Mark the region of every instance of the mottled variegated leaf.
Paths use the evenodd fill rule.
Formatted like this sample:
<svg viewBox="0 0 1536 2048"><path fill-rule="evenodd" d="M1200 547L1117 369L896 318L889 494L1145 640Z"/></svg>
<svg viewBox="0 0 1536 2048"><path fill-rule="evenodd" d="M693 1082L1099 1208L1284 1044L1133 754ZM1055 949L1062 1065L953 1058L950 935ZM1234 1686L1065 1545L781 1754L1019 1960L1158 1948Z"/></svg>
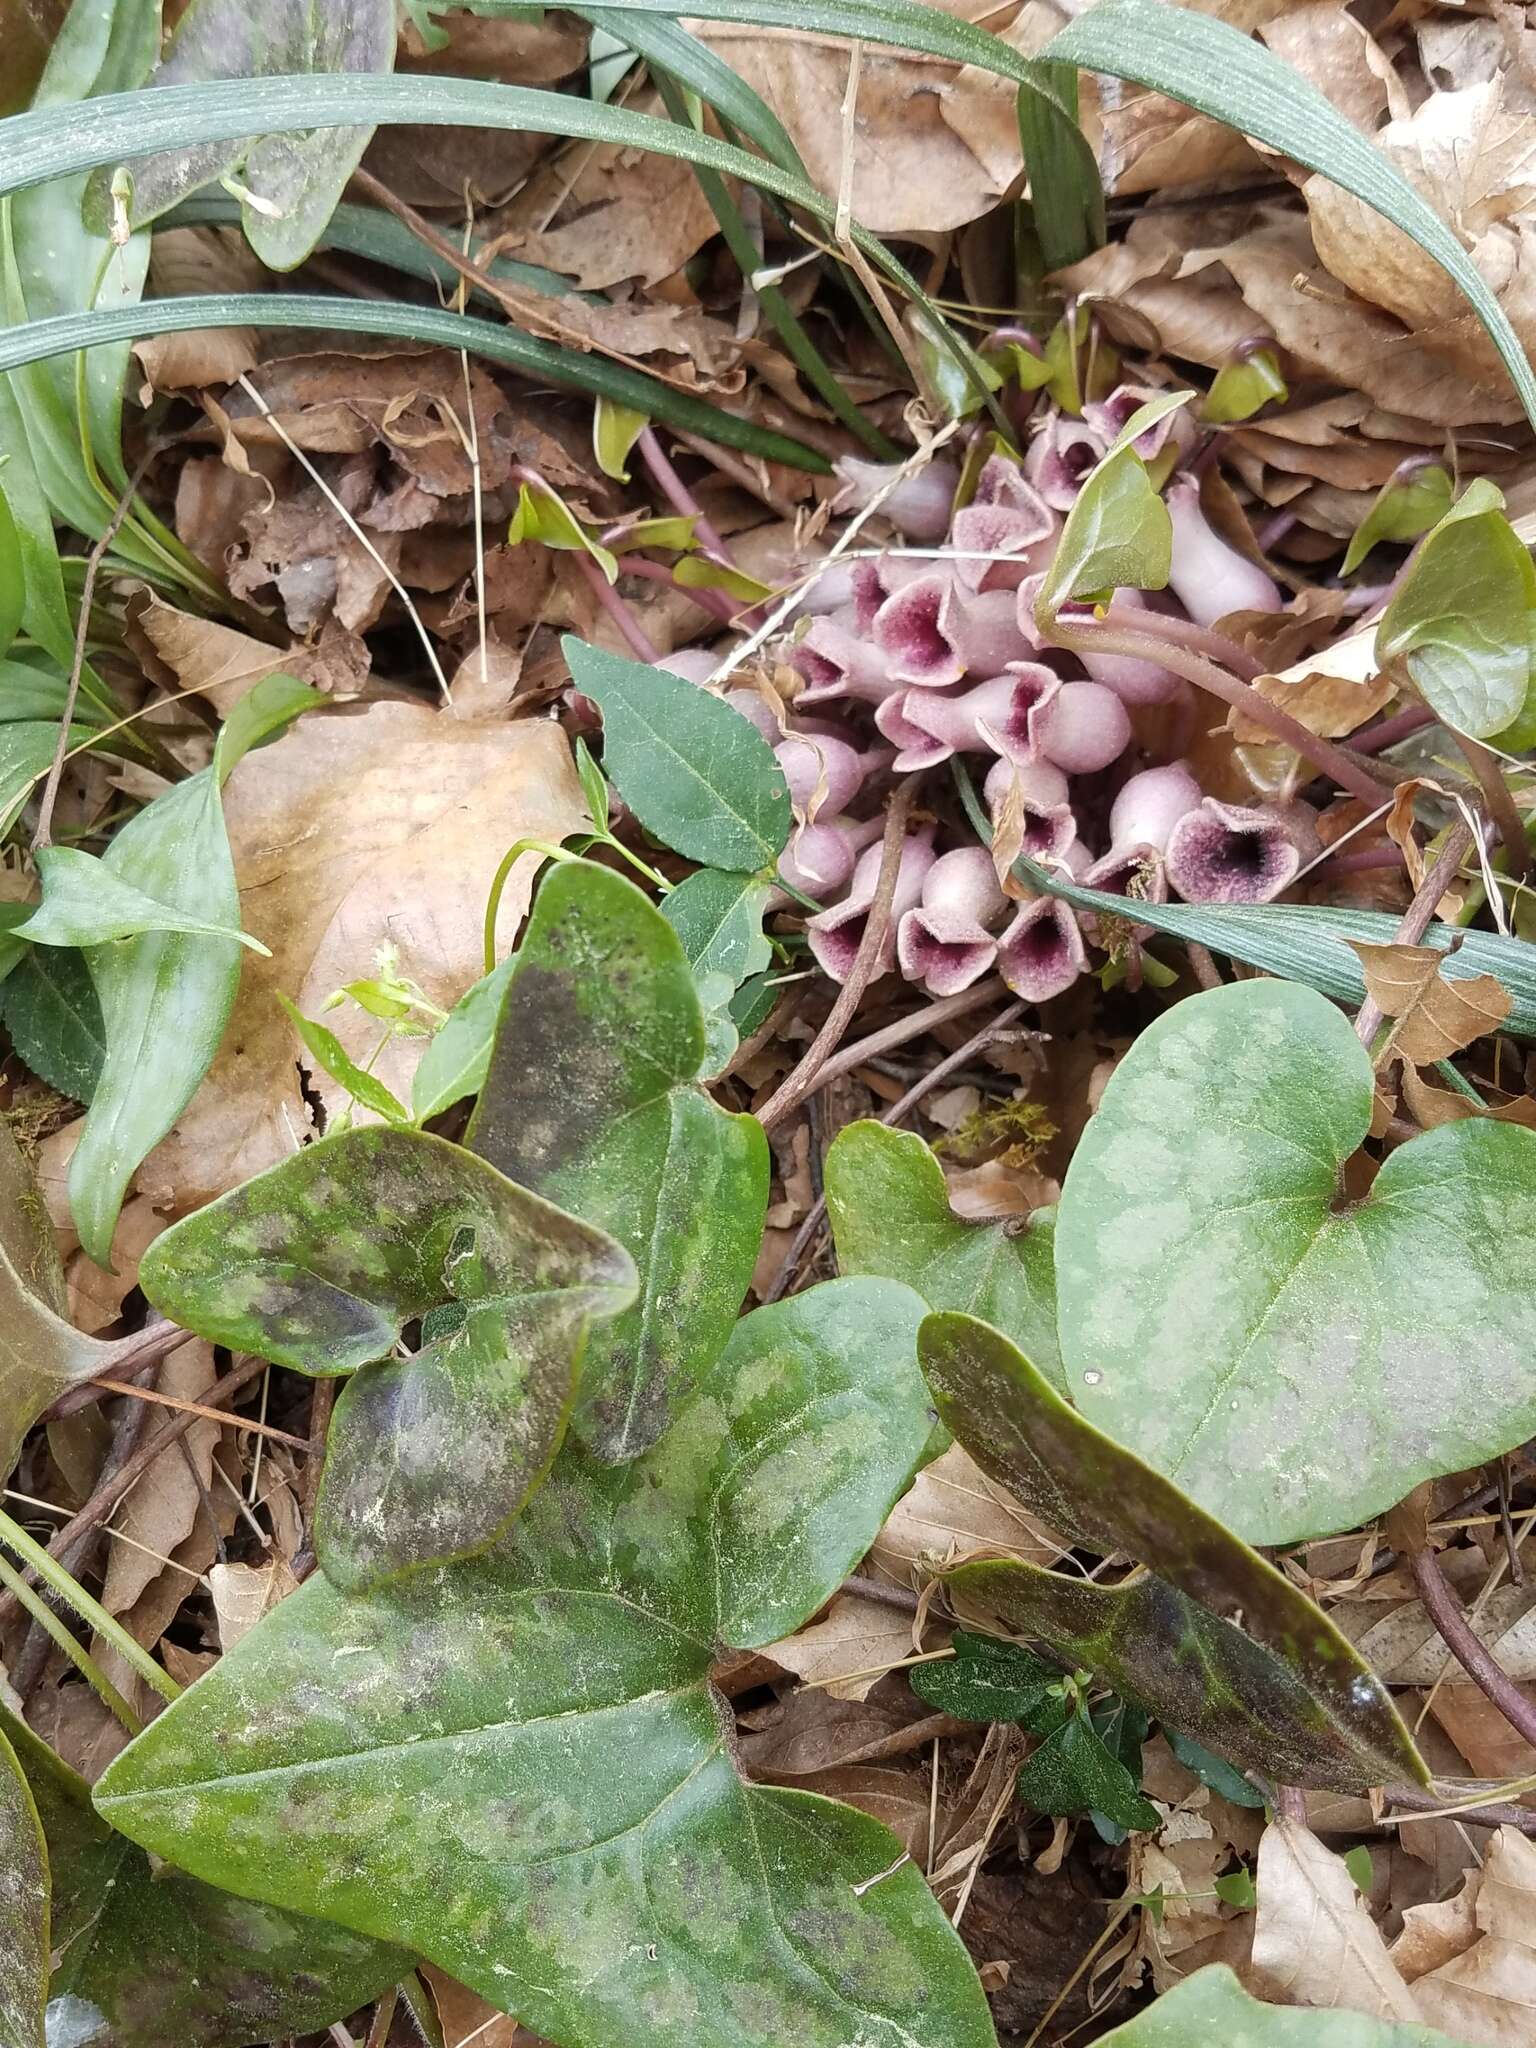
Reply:
<svg viewBox="0 0 1536 2048"><path fill-rule="evenodd" d="M7 2048L44 2048L44 2013L50 1964L50 1881L47 1848L35 1803L14 1750L0 1727L0 2039Z"/></svg>

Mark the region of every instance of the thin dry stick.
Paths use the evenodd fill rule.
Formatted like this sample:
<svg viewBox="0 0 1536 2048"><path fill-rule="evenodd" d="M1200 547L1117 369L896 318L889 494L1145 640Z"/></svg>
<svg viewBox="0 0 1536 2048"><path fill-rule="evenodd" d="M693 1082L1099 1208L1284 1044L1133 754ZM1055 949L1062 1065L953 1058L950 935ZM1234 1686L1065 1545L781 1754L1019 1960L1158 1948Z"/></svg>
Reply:
<svg viewBox="0 0 1536 2048"><path fill-rule="evenodd" d="M1511 1680L1473 1629L1431 1550L1426 1549L1413 1555L1409 1563L1423 1607L1455 1659L1513 1727L1528 1742L1536 1744L1536 1706L1527 1700L1515 1681Z"/></svg>
<svg viewBox="0 0 1536 2048"><path fill-rule="evenodd" d="M191 1339L191 1333L164 1318L154 1317L139 1331L114 1343L102 1363L101 1372L118 1380L127 1380L156 1363ZM49 1420L68 1415L95 1404L107 1389L104 1378L95 1377L90 1381L70 1389L51 1405L44 1417Z"/></svg>
<svg viewBox="0 0 1536 2048"><path fill-rule="evenodd" d="M182 1438L198 1418L193 1415L180 1415L155 1434L101 1484L82 1508L57 1532L48 1547L50 1556L63 1558L77 1540L106 1521L121 1500L165 1450ZM265 1370L267 1361L254 1357L243 1360L207 1391L210 1407L226 1402ZM0 1597L0 1628L10 1625L20 1610L19 1603L10 1594Z"/></svg>
<svg viewBox="0 0 1536 2048"><path fill-rule="evenodd" d="M920 1101L947 1077L961 1067L1022 1015L1024 1004L1015 1002L917 1081L878 1121L891 1127L900 1123ZM819 1196L800 1227L768 1292L762 1296L763 1306L782 1298L810 1247L819 1234L827 1210L826 1193Z"/></svg>
<svg viewBox="0 0 1536 2048"><path fill-rule="evenodd" d="M306 1532L312 1529L331 1416L337 1395L337 1383L335 1377L324 1377L315 1380L310 1412L309 1463L305 1471L301 1492L301 1511Z"/></svg>
<svg viewBox="0 0 1536 2048"><path fill-rule="evenodd" d="M842 1075L958 1017L976 1010L1006 992L999 978L992 977L952 997L940 999L905 1016L834 1054L825 1062L814 1084L821 1089Z"/></svg>
<svg viewBox="0 0 1536 2048"><path fill-rule="evenodd" d="M1150 661L1180 675L1257 722L1337 784L1373 807L1381 802L1384 786L1364 763L1333 742L1320 738L1250 685L1192 651L1171 644L1151 634L1074 620L1057 622L1053 635L1055 642L1076 652L1119 654Z"/></svg>
<svg viewBox="0 0 1536 2048"><path fill-rule="evenodd" d="M907 776L895 790L887 813L878 878L865 929L849 973L825 1022L794 1070L758 1113L758 1120L767 1130L791 1112L812 1092L819 1072L838 1047L879 965L889 930L907 823L921 773Z"/></svg>
<svg viewBox="0 0 1536 2048"><path fill-rule="evenodd" d="M1536 1834L1536 1808L1500 1802L1463 1806L1447 1806L1440 1797L1419 1787L1396 1786L1385 1788L1385 1797L1391 1805L1404 1808L1406 1818L1424 1815L1454 1814L1463 1819L1491 1826L1511 1825L1528 1834Z"/></svg>
<svg viewBox="0 0 1536 2048"><path fill-rule="evenodd" d="M112 1379L99 1377L92 1383L110 1393L127 1395L139 1400L188 1413L195 1417L210 1419L244 1432L256 1434L285 1444L307 1454L310 1449L310 1441L250 1418L234 1417L196 1402L169 1395L158 1390Z"/></svg>
<svg viewBox="0 0 1536 2048"><path fill-rule="evenodd" d="M71 666L56 751L39 802L38 820L32 843L34 853L51 845L51 824L64 767L69 753L69 734L81 685L94 591L103 559L125 520L139 486L157 450L152 448L143 456L130 477L99 540L88 555L80 602Z"/></svg>
<svg viewBox="0 0 1536 2048"><path fill-rule="evenodd" d="M1458 822L1449 832L1437 858L1425 875L1398 928L1393 943L1400 945L1417 945L1426 932L1438 905L1458 870L1472 840L1471 828L1464 822ZM1368 994L1357 1015L1355 1030L1362 1044L1369 1050L1383 1021L1384 1013Z"/></svg>

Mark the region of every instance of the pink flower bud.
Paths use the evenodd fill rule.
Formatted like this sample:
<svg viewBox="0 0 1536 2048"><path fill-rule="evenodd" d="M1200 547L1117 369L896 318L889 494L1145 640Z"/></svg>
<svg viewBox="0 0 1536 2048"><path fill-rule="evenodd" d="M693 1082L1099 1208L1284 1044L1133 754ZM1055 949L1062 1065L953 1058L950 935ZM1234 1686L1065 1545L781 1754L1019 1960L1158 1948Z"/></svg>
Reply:
<svg viewBox="0 0 1536 2048"><path fill-rule="evenodd" d="M1167 867L1170 883L1186 901L1198 903L1255 904L1269 902L1293 882L1302 864L1307 845L1306 828L1277 808L1234 806L1209 797L1175 824L1167 844Z"/></svg>
<svg viewBox="0 0 1536 2048"><path fill-rule="evenodd" d="M858 858L846 900L810 919L806 928L811 953L827 976L840 984L847 978L867 927L869 910L877 887L883 847L873 843ZM887 971L896 961L896 934L901 918L918 903L925 878L934 861L932 824L908 833L902 845L889 928L877 965L877 973Z"/></svg>
<svg viewBox="0 0 1536 2048"><path fill-rule="evenodd" d="M848 622L856 632L867 635L872 632L876 616L884 602L897 591L931 570L924 561L886 554L876 557L860 557L850 568L851 606Z"/></svg>
<svg viewBox="0 0 1536 2048"><path fill-rule="evenodd" d="M1282 608L1281 593L1265 571L1226 543L1209 524L1200 505L1198 483L1191 477L1176 477L1165 495L1174 530L1169 585L1195 623L1209 628L1231 613L1244 610L1274 612Z"/></svg>
<svg viewBox="0 0 1536 2048"><path fill-rule="evenodd" d="M1042 558L1052 550L1059 523L1042 498L1026 480L1017 462L995 454L981 468L972 502L955 513L950 535L951 546L965 554L1002 554L1014 558L1005 561L963 560L955 562L956 579L970 590L1016 587L1026 574L1042 566Z"/></svg>
<svg viewBox="0 0 1536 2048"><path fill-rule="evenodd" d="M1089 676L1115 690L1123 702L1132 706L1165 703L1177 696L1182 686L1180 677L1159 664L1137 657L1076 651ZM1128 588L1116 590L1113 600L1117 610L1151 610L1142 592ZM1063 607L1063 616L1093 617L1092 607L1073 604Z"/></svg>
<svg viewBox="0 0 1536 2048"><path fill-rule="evenodd" d="M1130 738L1130 721L1123 702L1110 687L1094 681L1067 680L1030 714L1030 736L1039 752L1072 775L1091 773L1108 766L1122 753Z"/></svg>
<svg viewBox="0 0 1536 2048"><path fill-rule="evenodd" d="M1185 815L1199 806L1203 793L1186 763L1180 761L1142 771L1130 777L1116 796L1109 816L1112 850L1147 848L1163 853L1174 828Z"/></svg>
<svg viewBox="0 0 1536 2048"><path fill-rule="evenodd" d="M921 904L904 915L898 933L898 960L904 976L923 985L937 998L960 992L986 971L996 955L996 946L986 926L1002 916L1007 906L987 851L977 845L952 849L936 861L924 881Z"/></svg>
<svg viewBox="0 0 1536 2048"><path fill-rule="evenodd" d="M825 902L849 886L859 852L882 833L884 818L878 817L857 823L839 819L802 826L794 831L777 864L780 877L804 894Z"/></svg>
<svg viewBox="0 0 1536 2048"><path fill-rule="evenodd" d="M1066 778L1056 766L1043 761L1019 763L1001 757L985 779L984 794L995 831L1017 838L1019 850L1035 860L1059 862L1077 839L1077 823L1069 801Z"/></svg>
<svg viewBox="0 0 1536 2048"><path fill-rule="evenodd" d="M927 698L941 698L945 693L926 689L908 688L888 697L874 712L877 730L898 749L891 765L898 774L933 767L948 759L956 749L933 732L917 724L909 714L909 708Z"/></svg>
<svg viewBox="0 0 1536 2048"><path fill-rule="evenodd" d="M783 728L771 705L756 688L744 686L727 690L723 700L745 718L773 746L783 738Z"/></svg>
<svg viewBox="0 0 1536 2048"><path fill-rule="evenodd" d="M1062 512L1069 510L1075 501L1083 481L1105 453L1108 443L1088 425L1053 411L1042 431L1033 438L1025 457L1025 475L1048 506Z"/></svg>
<svg viewBox="0 0 1536 2048"><path fill-rule="evenodd" d="M1086 401L1083 406L1083 420L1109 445L1141 406L1162 394L1155 387L1121 384L1102 401ZM1133 444L1134 451L1143 461L1153 461L1172 440L1180 454L1188 454L1196 444L1196 431L1185 406L1167 414L1139 435Z"/></svg>
<svg viewBox="0 0 1536 2048"><path fill-rule="evenodd" d="M1037 757L1032 723L1039 709L1063 687L1054 673L1041 664L1018 660L1009 664L1007 671L958 695L922 690L907 692L901 701L908 726L943 742L950 751L991 751L1023 763Z"/></svg>
<svg viewBox="0 0 1536 2048"><path fill-rule="evenodd" d="M835 614L854 602L854 571L857 564L841 558L828 558L822 561L800 595L796 615L823 616Z"/></svg>
<svg viewBox="0 0 1536 2048"><path fill-rule="evenodd" d="M811 807L833 814L843 811L863 784L865 767L856 749L840 738L794 733L782 739L775 748L776 757L785 776L794 810L801 816L811 815Z"/></svg>
<svg viewBox="0 0 1536 2048"><path fill-rule="evenodd" d="M807 631L788 656L788 665L804 678L806 686L795 700L797 707L846 698L878 704L895 687L884 655L879 649L834 618L813 618Z"/></svg>
<svg viewBox="0 0 1536 2048"><path fill-rule="evenodd" d="M1040 1004L1066 991L1087 966L1086 952L1078 925L1069 907L1058 899L1043 895L1026 902L998 941L997 965L1006 986L1025 1001Z"/></svg>
<svg viewBox="0 0 1536 2048"><path fill-rule="evenodd" d="M721 664L723 656L701 647L678 648L660 659L655 665L698 684L707 683Z"/></svg>
<svg viewBox="0 0 1536 2048"><path fill-rule="evenodd" d="M874 621L874 641L887 658L890 675L898 682L921 688L941 688L958 681L971 670L991 676L1028 651L1017 624L1015 596L1011 591L969 593L958 589L947 572L929 572L904 585L883 603Z"/></svg>
<svg viewBox="0 0 1536 2048"><path fill-rule="evenodd" d="M901 477L902 465L884 465L845 455L833 465L844 486L837 500L839 510L862 510L899 477L879 505L879 513L910 539L924 544L939 541L947 529L960 474L955 464L943 458L935 458L913 473Z"/></svg>

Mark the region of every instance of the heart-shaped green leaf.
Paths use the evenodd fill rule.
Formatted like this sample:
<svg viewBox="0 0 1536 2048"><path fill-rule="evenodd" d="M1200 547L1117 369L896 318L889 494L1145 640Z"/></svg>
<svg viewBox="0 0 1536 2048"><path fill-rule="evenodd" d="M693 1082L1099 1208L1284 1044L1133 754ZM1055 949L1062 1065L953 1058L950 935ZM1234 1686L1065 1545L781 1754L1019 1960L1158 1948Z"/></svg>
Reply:
<svg viewBox="0 0 1536 2048"><path fill-rule="evenodd" d="M742 1784L706 1673L719 1645L757 1647L782 1637L827 1599L867 1547L923 1451L932 1417L912 1352L920 1300L893 1282L842 1280L748 1316L661 1443L627 1466L603 1465L570 1439L549 1480L496 1550L472 1564L412 1575L359 1599L315 1578L284 1602L116 1761L96 1789L99 1809L148 1847L170 1849L207 1879L407 1941L494 2003L571 2048L604 2048L661 2034L699 2048L992 2048L992 2027L970 1963L921 1878L878 1823L814 1797Z"/></svg>
<svg viewBox="0 0 1536 2048"><path fill-rule="evenodd" d="M866 1119L843 1128L829 1149L824 1169L827 1205L841 1272L882 1274L913 1285L933 1310L959 1310L1002 1330L1059 1389L1066 1392L1057 1344L1053 1236L1054 1211L1036 1211L1020 1224L970 1223L952 1212L942 1169L929 1146L918 1137Z"/></svg>
<svg viewBox="0 0 1536 2048"><path fill-rule="evenodd" d="M0 2038L8 2048L45 2048L44 2021L50 1963L50 1881L47 1846L34 1800L4 1728L0 1726Z"/></svg>
<svg viewBox="0 0 1536 2048"><path fill-rule="evenodd" d="M788 788L771 748L753 726L720 698L668 670L626 660L567 636L561 643L578 689L597 703L604 715L603 769L646 830L690 859L719 869L752 872L774 867L786 843L793 818Z"/></svg>
<svg viewBox="0 0 1536 2048"><path fill-rule="evenodd" d="M0 1118L0 1481L10 1474L30 1426L64 1390L106 1368L110 1348L73 1329L64 1315L67 1298L54 1233L34 1180L5 1121Z"/></svg>
<svg viewBox="0 0 1536 2048"><path fill-rule="evenodd" d="M1214 1963L1195 1972L1130 2021L1100 2037L1100 2048L1194 2048L1194 2044L1220 2044L1220 2048L1465 2048L1437 2030L1349 2012L1277 2007L1251 1998L1228 1966Z"/></svg>
<svg viewBox="0 0 1536 2048"><path fill-rule="evenodd" d="M89 1788L16 1717L0 1705L0 1744L12 1743L40 1817L52 1871L52 1948L57 1959L49 1989L48 2039L126 2048L244 2048L245 2043L322 2029L360 2007L411 1969L414 1959L403 1951L273 1906L251 1904L168 1868L152 1869L148 1856L93 1813Z"/></svg>
<svg viewBox="0 0 1536 2048"><path fill-rule="evenodd" d="M1438 1129L1394 1150L1363 1201L1343 1201L1340 1170L1367 1135L1372 1103L1372 1066L1346 1019L1321 996L1301 986L1266 980L1233 985L1179 1002L1138 1039L1116 1071L1072 1161L1059 1208L1056 1241L1060 1341L1071 1395L1095 1422L1170 1477L1249 1542L1274 1544L1356 1525L1400 1500L1420 1479L1483 1463L1536 1433L1536 1301L1524 1279L1536 1254L1536 1133L1481 1117Z"/></svg>
<svg viewBox="0 0 1536 2048"><path fill-rule="evenodd" d="M264 135L248 141L170 151L134 164L131 212L135 226L151 220L192 190L241 168L240 194L246 234L263 261L274 270L291 270L311 252L373 132L363 126ZM155 86L309 73L382 72L391 69L395 48L394 10L389 0L337 0L318 9L306 0L268 0L256 9L239 0L193 0L180 19L165 58L150 83Z"/></svg>
<svg viewBox="0 0 1536 2048"><path fill-rule="evenodd" d="M1141 435L1193 397L1193 393L1165 393L1136 410L1084 483L1068 515L1036 599L1035 619L1048 635L1062 606L1073 601L1091 601L1120 587L1161 588L1167 584L1171 560L1172 526L1170 515L1133 444Z"/></svg>
<svg viewBox="0 0 1536 2048"><path fill-rule="evenodd" d="M466 1143L513 1179L609 1232L633 1255L641 1278L638 1304L592 1336L584 1369L576 1429L607 1459L632 1457L660 1436L672 1406L714 1361L741 1307L759 1250L768 1183L767 1141L755 1119L721 1111L695 1083L705 1052L703 1018L693 974L674 930L639 890L616 873L585 862L565 862L550 870L541 884L508 987L490 1066Z"/></svg>
<svg viewBox="0 0 1536 2048"><path fill-rule="evenodd" d="M1435 463L1427 463L1400 480L1396 475L1384 484L1352 537L1339 573L1351 576L1378 543L1409 543L1421 537L1452 508L1454 489L1449 471Z"/></svg>
<svg viewBox="0 0 1536 2048"><path fill-rule="evenodd" d="M1002 1334L969 1316L949 1313L928 1316L919 1335L919 1355L943 1420L983 1469L1044 1520L1102 1555L1125 1551L1157 1574L1108 1591L1025 1565L981 1563L959 1567L946 1582L1020 1630L1046 1639L1069 1661L1095 1670L1119 1691L1239 1764L1299 1783L1354 1789L1405 1777L1424 1782L1426 1770L1382 1686L1340 1632L1291 1582L1164 1478L1076 1413Z"/></svg>
<svg viewBox="0 0 1536 2048"><path fill-rule="evenodd" d="M1473 737L1489 737L1512 725L1525 708L1532 678L1532 630L1536 615L1536 566L1502 510L1503 495L1485 479L1477 479L1428 534L1377 628L1375 650L1381 665L1399 660L1438 719Z"/></svg>
<svg viewBox="0 0 1536 2048"><path fill-rule="evenodd" d="M565 1430L588 1322L626 1307L636 1292L633 1263L611 1238L510 1182L479 1158L429 1133L370 1126L315 1143L167 1231L145 1256L139 1283L161 1312L205 1337L312 1374L357 1373L338 1401L317 1515L316 1550L328 1574L346 1586L366 1585L395 1570L468 1554L494 1540L542 1478ZM389 1358L408 1321L432 1318L421 1349L407 1358Z"/></svg>

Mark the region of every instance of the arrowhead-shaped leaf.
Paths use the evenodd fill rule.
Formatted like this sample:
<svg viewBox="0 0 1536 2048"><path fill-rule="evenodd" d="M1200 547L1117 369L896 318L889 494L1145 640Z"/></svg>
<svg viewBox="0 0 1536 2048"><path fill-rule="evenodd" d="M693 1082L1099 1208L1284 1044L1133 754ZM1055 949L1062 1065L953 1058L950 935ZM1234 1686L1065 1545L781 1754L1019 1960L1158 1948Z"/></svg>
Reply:
<svg viewBox="0 0 1536 2048"><path fill-rule="evenodd" d="M315 1375L358 1372L338 1402L317 1516L317 1552L328 1574L344 1585L365 1585L392 1571L467 1554L493 1541L542 1478L559 1444L574 1396L581 1345L590 1319L616 1313L634 1297L635 1273L628 1255L607 1236L509 1181L482 1160L434 1135L370 1126L318 1142L180 1223L158 1239L140 1268L140 1285L161 1312L205 1337ZM405 1359L389 1358L407 1322L430 1318L421 1349Z"/></svg>
<svg viewBox="0 0 1536 2048"><path fill-rule="evenodd" d="M0 1750L12 1743L43 1828L52 1869L52 1949L57 1959L49 1989L48 2039L128 2048L243 2048L248 2042L319 2029L357 2009L412 1968L413 1958L400 1950L293 1913L232 1897L171 1869L153 1870L147 1856L93 1813L88 1785L0 1705ZM43 2036L17 2034L17 2048Z"/></svg>
<svg viewBox="0 0 1536 2048"><path fill-rule="evenodd" d="M992 2027L970 1963L922 1880L878 1823L817 1798L742 1784L707 1672L719 1645L759 1647L789 1632L826 1600L864 1552L922 1452L932 1418L912 1351L920 1300L892 1282L839 1281L747 1317L664 1439L640 1460L609 1467L569 1440L549 1480L496 1550L474 1562L411 1575L358 1599L316 1578L282 1604L117 1760L96 1789L99 1809L147 1846L175 1853L209 1880L407 1941L494 2003L571 2048L675 2038L694 2048L991 2048Z"/></svg>
<svg viewBox="0 0 1536 2048"><path fill-rule="evenodd" d="M720 869L751 872L774 867L788 837L793 815L787 784L770 747L758 731L725 701L668 670L621 658L567 636L562 643L577 688L596 702L604 715L603 770L640 822L661 841L692 860Z"/></svg>
<svg viewBox="0 0 1536 2048"><path fill-rule="evenodd" d="M106 1368L110 1348L73 1329L65 1318L66 1294L54 1233L33 1178L6 1123L0 1119L0 1480L9 1475L29 1428L64 1390Z"/></svg>
<svg viewBox="0 0 1536 2048"><path fill-rule="evenodd" d="M1536 1133L1481 1117L1441 1128L1394 1150L1363 1201L1344 1200L1341 1169L1367 1136L1372 1104L1372 1067L1346 1019L1321 996L1298 985L1266 980L1233 985L1179 1002L1140 1037L1117 1069L1073 1159L1059 1207L1056 1240L1060 1343L1071 1394L1086 1414L1252 1543L1276 1544L1357 1525L1397 1502L1421 1479L1481 1464L1536 1434L1536 1299L1525 1279L1536 1259Z"/></svg>
<svg viewBox="0 0 1536 2048"><path fill-rule="evenodd" d="M676 933L638 888L610 870L570 861L550 870L540 887L508 987L490 1067L466 1142L508 1176L612 1234L633 1255L641 1277L639 1302L592 1337L583 1373L577 1429L607 1460L634 1457L660 1436L670 1412L717 1356L741 1307L759 1250L768 1186L767 1141L754 1118L726 1114L696 1084L706 1042L694 975Z"/></svg>
<svg viewBox="0 0 1536 2048"><path fill-rule="evenodd" d="M1221 2044L1221 2048L1463 2048L1449 2037L1433 2029L1350 2012L1277 2007L1251 1998L1227 1965L1211 1965L1197 1971L1153 2003L1146 2011L1100 2038L1100 2048L1191 2048L1194 2043Z"/></svg>
<svg viewBox="0 0 1536 2048"><path fill-rule="evenodd" d="M47 1848L36 1806L4 1727L0 1727L0 2039L7 2048L44 2048L44 2018L50 1962L50 1881Z"/></svg>
<svg viewBox="0 0 1536 2048"><path fill-rule="evenodd" d="M1062 1392L1066 1392L1057 1345L1052 1210L1038 1211L1016 1225L966 1222L952 1211L942 1170L930 1147L919 1138L867 1119L845 1127L830 1146L825 1164L826 1200L841 1272L896 1277L917 1289L932 1310L954 1310L978 1317L1005 1333Z"/></svg>
<svg viewBox="0 0 1536 2048"><path fill-rule="evenodd" d="M1070 1408L1006 1337L974 1318L949 1312L925 1319L918 1351L943 1420L982 1468L1045 1520L1104 1557L1123 1550L1156 1574L1110 1590L1021 1564L983 1562L960 1567L946 1578L956 1595L1002 1619L1012 1629L1044 1638L1069 1662L1092 1669L1120 1692L1236 1763L1292 1782L1354 1789L1407 1776L1423 1782L1426 1770L1383 1688L1346 1639L1290 1581L1165 1479Z"/></svg>

